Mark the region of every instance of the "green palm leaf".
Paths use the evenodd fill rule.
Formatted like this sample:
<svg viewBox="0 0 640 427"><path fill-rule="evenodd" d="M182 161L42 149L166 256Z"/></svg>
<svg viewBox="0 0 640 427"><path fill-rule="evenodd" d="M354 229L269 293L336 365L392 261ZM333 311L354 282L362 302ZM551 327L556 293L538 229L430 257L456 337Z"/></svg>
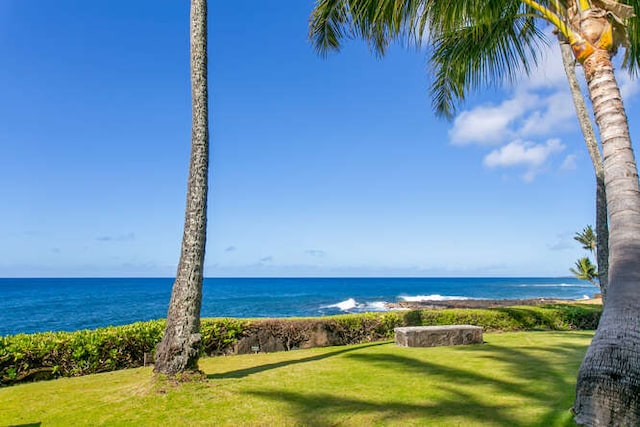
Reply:
<svg viewBox="0 0 640 427"><path fill-rule="evenodd" d="M468 90L473 90L490 85L496 86L505 82L514 82L522 72L529 74L533 65L537 64L540 46L548 42L543 33L535 26L533 17L519 13L515 3L511 8L502 9L502 15L490 21L484 21L442 33L433 40L434 49L430 62L433 75L431 90L433 97L432 104L435 112L451 119L455 113L457 103L464 100Z"/></svg>
<svg viewBox="0 0 640 427"><path fill-rule="evenodd" d="M309 36L316 51L323 55L340 49L342 39L356 37L364 39L375 53L382 56L392 41L402 40L419 46L428 39L432 47L430 65L432 76L431 92L433 96L433 107L437 114L450 118L455 114L457 104L465 99L468 93L486 85L497 86L503 83L512 83L522 73L528 74L537 63L540 46L548 42L541 30L549 24L540 20L540 14L519 0L472 0L458 1L426 0L318 0L310 19ZM623 0L618 2L634 7L636 15L621 20L626 24L627 36L630 42L625 52L624 64L634 75L640 67L640 0ZM537 2L553 11L562 19L566 17L568 2L564 0L542 0Z"/></svg>
<svg viewBox="0 0 640 427"><path fill-rule="evenodd" d="M326 55L330 50L338 51L340 48L340 40L349 34L349 29L350 17L348 12L347 3L343 0L319 0L311 15L310 24L309 36L312 41L315 50L322 55Z"/></svg>
<svg viewBox="0 0 640 427"><path fill-rule="evenodd" d="M586 280L596 285L598 285L596 281L598 276L596 266L592 264L589 258L586 257L578 259L575 264L575 268L570 268L571 273L575 274L575 277L581 280Z"/></svg>
<svg viewBox="0 0 640 427"><path fill-rule="evenodd" d="M318 0L311 16L309 27L309 36L316 51L322 55L326 55L330 51L339 51L341 46L340 41L344 38L359 37L366 40L372 50L379 55L384 55L386 49L391 42L397 39L405 39L420 42L418 35L423 33L426 26L426 16L423 1L369 0Z"/></svg>
<svg viewBox="0 0 640 427"><path fill-rule="evenodd" d="M626 49L624 58L623 67L628 68L631 75L637 77L640 66L640 0L624 0L619 2L625 4L632 6L635 12L635 16L626 19L627 31L627 37L629 41L629 45Z"/></svg>
<svg viewBox="0 0 640 427"><path fill-rule="evenodd" d="M586 226L581 232L576 233L573 239L582 244L583 249L590 250L588 251L594 252L596 248L596 241L597 243L596 235L591 225Z"/></svg>

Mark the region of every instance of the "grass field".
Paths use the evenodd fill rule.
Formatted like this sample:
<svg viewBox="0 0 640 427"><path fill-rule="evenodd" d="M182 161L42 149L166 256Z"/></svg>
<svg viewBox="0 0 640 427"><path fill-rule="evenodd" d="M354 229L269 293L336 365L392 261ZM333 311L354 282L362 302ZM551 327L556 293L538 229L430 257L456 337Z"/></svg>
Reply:
<svg viewBox="0 0 640 427"><path fill-rule="evenodd" d="M207 381L178 385L165 381L154 381L150 367L0 388L0 425L117 425L306 426L334 426L405 425L438 426L573 426L569 409L572 405L577 369L594 333L582 332L536 332L485 334L485 345L427 348L401 348L392 343L375 343L343 347L318 348L277 353L201 359L201 368L207 375Z"/></svg>

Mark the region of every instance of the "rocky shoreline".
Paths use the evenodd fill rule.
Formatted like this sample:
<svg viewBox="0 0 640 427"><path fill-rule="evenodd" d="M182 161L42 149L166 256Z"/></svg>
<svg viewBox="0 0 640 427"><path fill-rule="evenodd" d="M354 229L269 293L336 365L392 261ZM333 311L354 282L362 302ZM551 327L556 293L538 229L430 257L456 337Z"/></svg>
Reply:
<svg viewBox="0 0 640 427"><path fill-rule="evenodd" d="M539 298L531 299L477 299L455 300L423 301L405 301L394 303L387 303L388 309L401 310L439 309L452 308L495 308L515 306L531 306L560 303L585 303L598 304L602 302L598 297L592 299L576 300Z"/></svg>

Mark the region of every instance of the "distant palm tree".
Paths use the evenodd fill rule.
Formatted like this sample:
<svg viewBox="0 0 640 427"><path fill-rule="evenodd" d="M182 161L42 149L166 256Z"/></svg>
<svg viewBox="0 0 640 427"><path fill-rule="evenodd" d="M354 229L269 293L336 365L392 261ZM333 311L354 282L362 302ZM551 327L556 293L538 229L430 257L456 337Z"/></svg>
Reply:
<svg viewBox="0 0 640 427"><path fill-rule="evenodd" d="M514 81L522 71L529 72L539 56L541 43L545 43L543 30L550 23L568 40L576 59L582 64L603 149L605 186L609 219L609 280L606 303L598 328L579 371L574 406L576 423L587 425L640 425L640 291L640 193L637 168L630 139L627 119L611 59L620 45L626 45L624 65L636 73L640 66L640 0L634 0L376 0L318 0L310 21L310 37L317 51L324 55L331 50L338 50L343 37L354 36L365 38L374 51L382 55L393 40L403 39L418 43L429 42L433 75L432 92L434 109L442 116L453 117L458 102L465 99L470 91L506 80Z"/></svg>
<svg viewBox="0 0 640 427"><path fill-rule="evenodd" d="M171 297L163 339L157 347L154 370L157 373L172 375L187 371L198 371L197 363L200 353L200 317L206 236L209 150L207 67L207 0L191 0L190 15L190 37L192 116L191 155L190 162L184 227L180 258Z"/></svg>
<svg viewBox="0 0 640 427"><path fill-rule="evenodd" d="M590 282L596 286L599 286L596 280L598 275L597 271L596 266L592 264L590 259L588 257L584 257L575 262L576 269L572 268L570 270L576 277L581 280L585 280Z"/></svg>
<svg viewBox="0 0 640 427"><path fill-rule="evenodd" d="M591 225L587 225L581 232L577 232L574 236L574 240L582 244L583 249L588 250L593 254L597 248L596 240L597 242L596 236Z"/></svg>
<svg viewBox="0 0 640 427"><path fill-rule="evenodd" d="M599 281L600 276L597 270L597 266L592 264L591 260L587 257L581 257L575 264L576 268L570 268L570 270L579 280L587 280L596 286L600 286L601 291L604 290ZM598 249L597 244L598 239L590 224L580 232L578 232L574 235L574 239L582 245L582 248L597 256Z"/></svg>

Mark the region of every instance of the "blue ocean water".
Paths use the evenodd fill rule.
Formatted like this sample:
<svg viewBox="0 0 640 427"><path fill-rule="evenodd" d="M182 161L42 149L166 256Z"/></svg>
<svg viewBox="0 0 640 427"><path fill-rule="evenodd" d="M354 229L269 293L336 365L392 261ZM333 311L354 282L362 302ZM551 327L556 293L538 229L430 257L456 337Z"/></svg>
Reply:
<svg viewBox="0 0 640 427"><path fill-rule="evenodd" d="M202 317L281 317L318 316L352 312L387 310L385 303L407 300L435 300L468 298L491 299L547 298L578 299L591 296L599 290L591 284L572 278L207 278L203 284ZM166 317L173 278L0 278L0 336L7 335L48 331L69 331L132 323Z"/></svg>

